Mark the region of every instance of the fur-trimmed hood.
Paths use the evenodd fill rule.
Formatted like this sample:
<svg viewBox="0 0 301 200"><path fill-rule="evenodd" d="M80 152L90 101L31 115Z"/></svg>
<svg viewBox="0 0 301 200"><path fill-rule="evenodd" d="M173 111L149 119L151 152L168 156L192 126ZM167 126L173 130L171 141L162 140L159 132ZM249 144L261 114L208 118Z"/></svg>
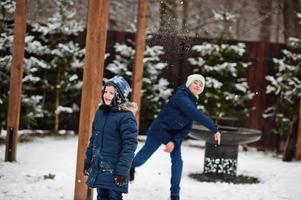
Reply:
<svg viewBox="0 0 301 200"><path fill-rule="evenodd" d="M126 102L124 103L123 103L119 105L118 104L118 109L122 111L129 111L133 113L135 116L138 109L138 107L136 103L134 102Z"/></svg>
<svg viewBox="0 0 301 200"><path fill-rule="evenodd" d="M119 111L123 111L132 112L135 117L137 110L138 112L138 107L136 103L134 102L127 102L120 104L116 107L113 108L109 106L107 106L101 102L98 106L99 106L99 109L104 111L105 112L111 112L113 110L118 109Z"/></svg>

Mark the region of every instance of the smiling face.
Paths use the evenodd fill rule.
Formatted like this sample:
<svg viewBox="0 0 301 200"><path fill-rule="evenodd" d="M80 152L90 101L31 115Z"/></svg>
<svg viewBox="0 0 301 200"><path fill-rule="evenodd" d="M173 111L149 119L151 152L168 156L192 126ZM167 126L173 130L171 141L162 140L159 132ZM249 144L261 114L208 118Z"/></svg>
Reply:
<svg viewBox="0 0 301 200"><path fill-rule="evenodd" d="M107 105L111 105L111 103L113 99L115 96L116 91L114 87L115 86L107 85L104 90L103 96L104 104Z"/></svg>
<svg viewBox="0 0 301 200"><path fill-rule="evenodd" d="M200 95L201 92L203 87L203 83L201 82L202 81L196 80L194 81L190 84L188 88L194 96L196 96Z"/></svg>

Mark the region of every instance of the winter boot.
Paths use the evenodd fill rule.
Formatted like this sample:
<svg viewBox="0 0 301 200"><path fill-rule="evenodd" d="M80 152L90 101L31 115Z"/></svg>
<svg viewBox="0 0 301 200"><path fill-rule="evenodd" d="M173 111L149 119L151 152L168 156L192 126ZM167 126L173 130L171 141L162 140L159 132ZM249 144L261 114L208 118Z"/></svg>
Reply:
<svg viewBox="0 0 301 200"><path fill-rule="evenodd" d="M134 181L135 175L135 169L136 168L132 167L130 169L130 181Z"/></svg>
<svg viewBox="0 0 301 200"><path fill-rule="evenodd" d="M170 198L170 200L180 200L180 197L179 196L175 196L171 195Z"/></svg>

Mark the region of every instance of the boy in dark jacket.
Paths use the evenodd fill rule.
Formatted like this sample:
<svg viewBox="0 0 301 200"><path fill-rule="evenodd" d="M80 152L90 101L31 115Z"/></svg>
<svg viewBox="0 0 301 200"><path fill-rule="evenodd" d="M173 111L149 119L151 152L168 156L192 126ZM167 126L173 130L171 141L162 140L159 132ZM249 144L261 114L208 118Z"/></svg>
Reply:
<svg viewBox="0 0 301 200"><path fill-rule="evenodd" d="M137 104L128 102L126 98L130 92L130 88L126 80L119 76L116 76L106 82L102 95L102 104L96 112L92 128L92 135L86 153L86 157L84 163L84 172L88 177L86 184L92 188L97 188L97 200L122 200L122 193L128 193L128 179L130 167L132 162L137 145L137 124L134 114L137 109Z"/></svg>
<svg viewBox="0 0 301 200"><path fill-rule="evenodd" d="M191 130L193 120L201 123L214 133L214 139L220 145L221 135L217 127L210 118L206 116L203 112L197 109L197 99L204 89L205 85L205 80L203 76L198 74L188 76L186 84L179 87L176 92L165 106L163 106L157 118L152 123L147 133L147 138L144 145L136 155L133 161L131 171L131 180L133 180L135 167L138 167L144 164L150 157L160 146L162 144L166 144L164 151L170 153L171 161L171 183L170 194L171 200L180 200L180 183L181 179L183 162L181 156L181 144Z"/></svg>

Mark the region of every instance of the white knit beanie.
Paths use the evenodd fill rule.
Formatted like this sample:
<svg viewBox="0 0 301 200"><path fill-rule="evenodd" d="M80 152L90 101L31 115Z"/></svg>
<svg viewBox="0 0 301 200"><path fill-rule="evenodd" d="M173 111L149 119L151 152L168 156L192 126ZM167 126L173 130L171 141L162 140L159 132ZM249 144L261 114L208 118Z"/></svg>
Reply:
<svg viewBox="0 0 301 200"><path fill-rule="evenodd" d="M203 85L201 90L201 94L202 93L205 87L205 79L202 75L198 74L192 74L187 77L186 85L187 89L191 83L196 80L201 81Z"/></svg>

